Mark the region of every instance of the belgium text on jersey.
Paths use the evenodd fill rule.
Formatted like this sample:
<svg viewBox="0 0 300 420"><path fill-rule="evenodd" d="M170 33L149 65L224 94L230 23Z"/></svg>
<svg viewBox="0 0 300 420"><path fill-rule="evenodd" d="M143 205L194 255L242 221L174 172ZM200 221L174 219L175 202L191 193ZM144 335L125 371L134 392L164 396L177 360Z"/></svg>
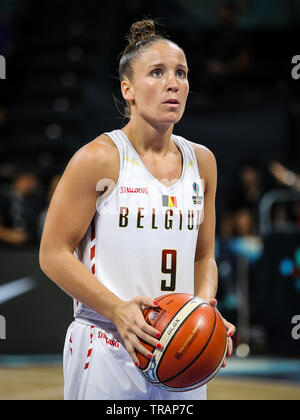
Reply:
<svg viewBox="0 0 300 420"><path fill-rule="evenodd" d="M185 230L198 230L203 218L203 213L199 210L190 209L185 212L179 209L174 208L165 210L162 224L160 226L157 221L157 208L152 208L152 215L146 215L145 208L139 207L132 212L128 207L120 207L119 218L119 228L126 228L133 224L135 225L137 229L141 229L145 228L147 222L147 226L154 230L164 228L162 229L171 230L176 229L180 231Z"/></svg>

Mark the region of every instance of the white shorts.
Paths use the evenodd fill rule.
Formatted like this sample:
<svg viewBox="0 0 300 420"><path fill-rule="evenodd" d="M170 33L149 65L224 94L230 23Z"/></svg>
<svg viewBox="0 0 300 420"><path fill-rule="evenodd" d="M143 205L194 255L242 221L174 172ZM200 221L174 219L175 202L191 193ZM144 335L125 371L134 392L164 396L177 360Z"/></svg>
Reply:
<svg viewBox="0 0 300 420"><path fill-rule="evenodd" d="M117 330L110 330L101 328L76 320L70 326L67 332L64 349L63 363L65 384L64 389L64 400L206 400L206 385L191 391L181 392L172 392L160 389L147 381L135 366Z"/></svg>

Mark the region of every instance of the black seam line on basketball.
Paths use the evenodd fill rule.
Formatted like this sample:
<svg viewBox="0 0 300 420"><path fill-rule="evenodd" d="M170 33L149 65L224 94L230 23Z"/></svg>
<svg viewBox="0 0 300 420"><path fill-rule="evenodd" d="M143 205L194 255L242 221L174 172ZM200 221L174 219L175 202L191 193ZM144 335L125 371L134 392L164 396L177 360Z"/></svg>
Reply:
<svg viewBox="0 0 300 420"><path fill-rule="evenodd" d="M191 366L192 366L195 361L201 356L207 347L215 330L217 318L215 309L214 311L215 319L213 328L209 338L206 344L202 350L192 362L187 366L175 375L172 377L164 381L160 381L164 384L172 380L181 374L185 371ZM193 385L192 383L191 386Z"/></svg>
<svg viewBox="0 0 300 420"><path fill-rule="evenodd" d="M175 292L177 293L169 293L162 296L158 299L155 301L159 302L166 298L176 295L179 295L184 293ZM191 300L193 297L193 295L191 295Z"/></svg>
<svg viewBox="0 0 300 420"><path fill-rule="evenodd" d="M225 351L226 353L226 345L225 343L225 348L222 354L222 356L217 366L219 366L221 363L222 359L226 356ZM211 374L208 374L210 375L206 375L208 376L204 378L201 382L205 381L207 378L211 376ZM212 377L211 379L213 379L216 375L219 372L216 372ZM189 385L192 386L193 386L197 384L197 381L196 383Z"/></svg>
<svg viewBox="0 0 300 420"><path fill-rule="evenodd" d="M175 375L172 377L162 382L163 384L167 382L172 380L181 374L185 371L191 366L192 366L197 359L201 356L206 349L212 337L216 327L217 320L216 311L214 310L215 319L214 321L214 325L211 333L209 339L208 339L206 344L201 351L193 361L187 366ZM191 386L195 385L193 384L189 385ZM173 340L173 337L172 338Z"/></svg>
<svg viewBox="0 0 300 420"><path fill-rule="evenodd" d="M164 333L167 330L168 326L174 319L177 315L184 307L190 303L192 299L191 299L182 306L174 315L170 320L168 323L168 324L164 329L161 335L162 337ZM201 306L205 305L207 303L203 302L196 307L194 309L189 315L191 315L195 310ZM172 337L167 346L164 350L167 349L171 341L172 341L174 337ZM177 331L182 327L180 326Z"/></svg>
<svg viewBox="0 0 300 420"><path fill-rule="evenodd" d="M170 323L176 316L190 301L194 299L194 298L191 294L191 299L184 304L176 313L171 319L168 324L169 325ZM148 368L149 364L152 360L153 359L149 359L148 363L147 364L143 369L144 370ZM170 297L171 295L171 294L166 294L158 301L160 301L166 297ZM167 328L169 327L167 325L161 334L161 338ZM173 295L177 295L182 293L174 293ZM199 305L200 306L204 304L206 303L204 302ZM159 366L160 362L159 363L156 369L158 370L158 366ZM167 345L166 349L168 347Z"/></svg>
<svg viewBox="0 0 300 420"><path fill-rule="evenodd" d="M225 349L221 358L217 366L218 366L220 365L222 360L224 357L225 356L226 356L225 352L226 350L226 346L225 344ZM207 375L207 377L206 377L201 381L204 381L210 376L212 375L210 374L211 375ZM212 377L211 379L213 379L215 377L218 372L216 372ZM196 383L195 384L191 384L191 386L195 385Z"/></svg>
<svg viewBox="0 0 300 420"><path fill-rule="evenodd" d="M180 294L183 294L181 293L174 293L170 294L167 294L162 296L158 299L156 299L156 302L160 302L164 299L168 297ZM154 307L156 306L151 306L145 310L145 312L144 316L146 316L149 312L149 311L153 309L153 307L156 308Z"/></svg>
<svg viewBox="0 0 300 420"><path fill-rule="evenodd" d="M179 327L176 332L176 334L174 334L167 345L164 349L164 352L167 352L166 351L178 333L178 332L182 327L184 323L185 322L183 322ZM205 302L202 303L201 303L196 307L195 307L193 311L188 314L188 316L192 315L198 308L204 305L209 305ZM187 301L185 305L180 308L180 309L169 322L170 325L170 323L175 317L190 301ZM158 373L158 369L162 359L160 359L156 369ZM163 383L166 381L161 381L159 382ZM185 321L187 319L186 317L184 321ZM168 328L166 327L164 331ZM156 377L160 380L158 376Z"/></svg>
<svg viewBox="0 0 300 420"><path fill-rule="evenodd" d="M195 298L193 297L195 296L191 295L191 299L184 304L176 313L170 320L168 324L172 321L179 312L190 302ZM161 302L163 299L176 295L180 295L183 293L173 293L171 294L167 294L163 296L159 299L158 298L157 302ZM166 326L165 329L162 331L161 336L161 338L167 328ZM205 303L204 301L201 305ZM148 368L148 365L147 366Z"/></svg>

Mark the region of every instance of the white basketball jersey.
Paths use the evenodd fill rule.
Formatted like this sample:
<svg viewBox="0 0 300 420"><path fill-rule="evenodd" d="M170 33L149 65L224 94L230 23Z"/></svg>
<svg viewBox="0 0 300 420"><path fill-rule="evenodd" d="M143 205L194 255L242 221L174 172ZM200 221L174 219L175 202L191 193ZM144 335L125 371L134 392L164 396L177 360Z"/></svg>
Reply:
<svg viewBox="0 0 300 420"><path fill-rule="evenodd" d="M77 248L75 254L80 261L87 266L101 283L124 301L128 301L137 296L148 296L154 298L173 292L194 294L194 258L199 227L203 218L204 195L203 184L199 174L196 157L192 148L184 138L172 134L172 138L182 154L183 166L181 177L172 186L167 186L153 176L147 169L127 137L120 129L107 134L118 148L120 159L120 168L119 179L108 196L99 198L94 218L83 239ZM107 321L104 317L74 299L74 316L97 322Z"/></svg>

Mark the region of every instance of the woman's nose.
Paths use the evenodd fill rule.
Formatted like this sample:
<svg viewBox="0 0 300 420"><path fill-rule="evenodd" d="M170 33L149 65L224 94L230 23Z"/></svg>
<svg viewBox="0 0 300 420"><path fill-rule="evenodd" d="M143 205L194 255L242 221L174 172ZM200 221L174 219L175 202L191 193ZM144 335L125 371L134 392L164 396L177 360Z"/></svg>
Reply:
<svg viewBox="0 0 300 420"><path fill-rule="evenodd" d="M177 92L178 90L178 82L175 75L173 73L169 75L168 82L168 89L169 91L173 91Z"/></svg>

